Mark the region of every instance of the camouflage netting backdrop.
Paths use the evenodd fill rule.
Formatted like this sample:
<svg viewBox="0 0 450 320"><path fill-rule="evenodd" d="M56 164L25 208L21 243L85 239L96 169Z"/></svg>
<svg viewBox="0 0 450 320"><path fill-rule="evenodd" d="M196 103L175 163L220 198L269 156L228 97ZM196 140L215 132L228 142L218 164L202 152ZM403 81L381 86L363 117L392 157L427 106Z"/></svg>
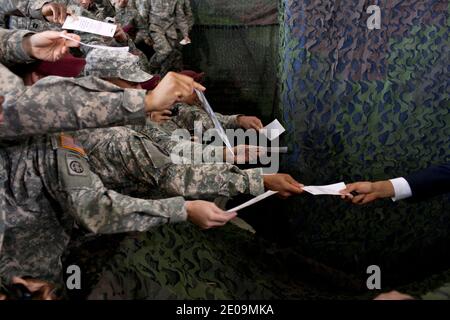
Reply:
<svg viewBox="0 0 450 320"><path fill-rule="evenodd" d="M399 0L395 1L357 0L334 1L312 0L283 0L281 12L280 78L281 82L279 112L288 132L284 139L292 152L283 160L284 168L305 184L325 184L343 181L347 182L393 178L431 165L450 161L450 122L449 5L447 0ZM307 196L297 198L286 206L298 248L305 254L331 266L363 276L368 265L376 264L381 267L385 282L399 282L419 278L423 274L450 267L450 204L448 195L420 203L383 201L364 207L354 207L332 197L316 198ZM379 4L382 14L381 30L368 30L366 7Z"/></svg>
<svg viewBox="0 0 450 320"><path fill-rule="evenodd" d="M269 119L274 111L289 130L283 139L292 152L283 159L283 168L304 183L323 184L338 182L396 177L432 164L450 160L449 39L448 0L416 1L379 1L383 16L381 30L368 31L366 8L377 0L322 1L318 0L284 0L281 5L281 28L275 24L277 1L195 0L193 6L197 21L192 37L195 42L185 50L187 62L207 72L208 97L216 111L258 113ZM421 203L383 201L363 208L351 206L334 197L315 198L306 195L284 202L274 198L252 206L250 212L241 213L257 230L256 236L232 225L206 233L189 224L162 226L143 234L99 239L74 250L65 263L78 263L85 272L82 297L91 294L90 298L215 298L228 299L303 298L367 298L374 295L365 288L366 268L374 263L381 267L383 291L389 284L404 283L409 285L395 288L406 292L421 294L450 280L450 272L438 273L450 267L450 205L448 196ZM277 102L276 83L279 83L279 108L273 109ZM253 20L246 20L247 12L254 12Z"/></svg>

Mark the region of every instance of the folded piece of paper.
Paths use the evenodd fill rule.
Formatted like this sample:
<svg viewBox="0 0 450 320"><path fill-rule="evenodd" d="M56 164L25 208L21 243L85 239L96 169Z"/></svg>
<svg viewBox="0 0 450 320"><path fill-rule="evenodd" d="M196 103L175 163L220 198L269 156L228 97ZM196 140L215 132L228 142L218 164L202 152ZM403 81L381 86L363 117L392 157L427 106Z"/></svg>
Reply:
<svg viewBox="0 0 450 320"><path fill-rule="evenodd" d="M241 205L227 211L228 212L236 212L254 204L279 192L275 191L268 191L246 202Z"/></svg>
<svg viewBox="0 0 450 320"><path fill-rule="evenodd" d="M202 104L204 109L213 123L219 135L231 153L234 155L234 151L232 146L225 132L225 131L220 123L202 91L195 89L195 91L199 99Z"/></svg>
<svg viewBox="0 0 450 320"><path fill-rule="evenodd" d="M67 16L67 17L62 27L64 29L73 30L95 34L96 34L108 37L113 37L117 28L117 25L96 20L84 17L78 16Z"/></svg>
<svg viewBox="0 0 450 320"><path fill-rule="evenodd" d="M339 183L335 184L320 186L307 186L303 187L303 190L310 193L314 195L341 195L340 191L341 191L347 188L344 182Z"/></svg>
<svg viewBox="0 0 450 320"><path fill-rule="evenodd" d="M280 135L286 131L285 129L277 119L275 119L275 120L263 128L261 131L267 138L271 141L275 139L280 136Z"/></svg>
<svg viewBox="0 0 450 320"><path fill-rule="evenodd" d="M184 46L185 45L191 44L191 41L188 41L184 39L180 41L180 44Z"/></svg>
<svg viewBox="0 0 450 320"><path fill-rule="evenodd" d="M75 40L63 34L61 34L61 37L78 43L84 46L90 47L93 48L106 50L115 51L120 51L127 52L129 51L129 47L114 47L98 45L88 44Z"/></svg>

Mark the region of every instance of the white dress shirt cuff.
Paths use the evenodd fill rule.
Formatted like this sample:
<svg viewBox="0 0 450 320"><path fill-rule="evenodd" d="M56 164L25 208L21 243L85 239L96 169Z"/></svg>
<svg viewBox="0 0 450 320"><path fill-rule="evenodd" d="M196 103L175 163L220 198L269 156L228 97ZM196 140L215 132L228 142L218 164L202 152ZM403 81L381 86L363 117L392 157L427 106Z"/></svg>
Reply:
<svg viewBox="0 0 450 320"><path fill-rule="evenodd" d="M407 198L412 197L412 191L410 186L406 179L402 178L397 178L395 179L391 179L390 181L393 185L395 193L395 195L392 199L394 202L402 200Z"/></svg>

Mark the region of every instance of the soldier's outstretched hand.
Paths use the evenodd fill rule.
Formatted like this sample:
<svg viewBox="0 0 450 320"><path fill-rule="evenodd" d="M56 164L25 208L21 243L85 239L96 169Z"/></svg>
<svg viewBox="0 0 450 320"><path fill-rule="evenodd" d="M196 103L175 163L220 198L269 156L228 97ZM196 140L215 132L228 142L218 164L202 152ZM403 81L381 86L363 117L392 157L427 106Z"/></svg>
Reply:
<svg viewBox="0 0 450 320"><path fill-rule="evenodd" d="M41 60L52 62L59 60L67 53L70 47L78 47L79 45L80 37L74 34L70 34L65 31L61 32L57 31L46 31L38 33L23 38L22 45L26 53L31 57ZM74 40L74 41L62 38L61 35L68 37Z"/></svg>
<svg viewBox="0 0 450 320"><path fill-rule="evenodd" d="M199 201L186 201L186 209L189 221L190 221L198 226L203 229L208 229L223 226L231 220L236 217L237 213L228 213L224 211L219 208L212 202L203 201L197 200Z"/></svg>
<svg viewBox="0 0 450 320"><path fill-rule="evenodd" d="M169 72L159 83L156 88L147 95L146 100L146 112L159 111L171 108L174 103L181 101L185 98L193 94L195 88L201 91L207 90L203 86L196 82L190 77L180 74L172 72Z"/></svg>
<svg viewBox="0 0 450 320"><path fill-rule="evenodd" d="M239 116L237 119L237 123L239 127L246 129L254 129L258 131L264 127L262 122L259 118L252 116Z"/></svg>
<svg viewBox="0 0 450 320"><path fill-rule="evenodd" d="M303 189L304 185L298 182L289 175L287 174L276 174L272 175L264 175L264 185L267 190L278 191L278 196L284 199L294 195L303 193Z"/></svg>

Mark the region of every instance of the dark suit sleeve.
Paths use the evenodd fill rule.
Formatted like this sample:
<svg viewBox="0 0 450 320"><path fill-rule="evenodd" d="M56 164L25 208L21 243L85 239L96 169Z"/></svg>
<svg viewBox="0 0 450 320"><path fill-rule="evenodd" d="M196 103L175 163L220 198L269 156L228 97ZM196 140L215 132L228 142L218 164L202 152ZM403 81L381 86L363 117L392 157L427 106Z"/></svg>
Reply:
<svg viewBox="0 0 450 320"><path fill-rule="evenodd" d="M450 192L450 163L431 167L422 171L417 172L410 175L406 178L411 188L412 192L414 198L424 198L442 194Z"/></svg>

